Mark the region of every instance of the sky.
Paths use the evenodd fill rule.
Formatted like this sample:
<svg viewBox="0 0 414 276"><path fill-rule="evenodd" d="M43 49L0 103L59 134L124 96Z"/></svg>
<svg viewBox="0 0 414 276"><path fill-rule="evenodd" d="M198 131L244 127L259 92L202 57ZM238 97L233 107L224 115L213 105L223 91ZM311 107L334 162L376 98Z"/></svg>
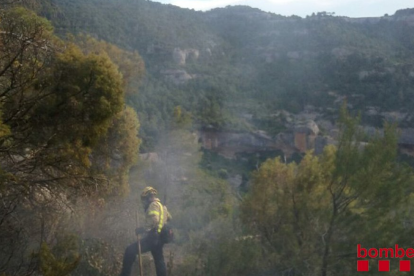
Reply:
<svg viewBox="0 0 414 276"><path fill-rule="evenodd" d="M329 12L335 12L335 15L353 17L371 17L382 16L385 14L393 15L397 9L414 8L414 0L154 0L154 2L158 2L175 5L181 7L204 11L219 7L224 7L230 5L246 5L260 9L264 11L270 12L287 16L296 15L304 17L313 13L324 11Z"/></svg>

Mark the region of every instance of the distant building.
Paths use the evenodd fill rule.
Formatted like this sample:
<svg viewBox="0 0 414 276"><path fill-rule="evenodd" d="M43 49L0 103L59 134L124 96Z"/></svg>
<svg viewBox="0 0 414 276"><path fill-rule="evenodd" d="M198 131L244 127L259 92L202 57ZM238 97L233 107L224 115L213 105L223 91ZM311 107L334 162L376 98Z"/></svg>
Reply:
<svg viewBox="0 0 414 276"><path fill-rule="evenodd" d="M315 148L315 140L319 132L319 129L317 125L314 121L310 120L302 123L300 123L295 126L293 131L294 135L294 145L297 149L299 152L303 153L307 151Z"/></svg>

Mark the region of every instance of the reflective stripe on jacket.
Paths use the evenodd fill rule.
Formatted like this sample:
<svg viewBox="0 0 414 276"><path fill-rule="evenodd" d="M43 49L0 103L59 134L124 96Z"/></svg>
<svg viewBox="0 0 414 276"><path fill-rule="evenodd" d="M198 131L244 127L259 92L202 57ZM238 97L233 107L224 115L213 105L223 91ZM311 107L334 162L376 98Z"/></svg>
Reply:
<svg viewBox="0 0 414 276"><path fill-rule="evenodd" d="M146 211L146 227L147 231L154 229L159 233L160 233L162 228L165 224L166 222L172 218L166 207L161 204L159 198L154 198L156 199L152 202L151 202L147 210Z"/></svg>

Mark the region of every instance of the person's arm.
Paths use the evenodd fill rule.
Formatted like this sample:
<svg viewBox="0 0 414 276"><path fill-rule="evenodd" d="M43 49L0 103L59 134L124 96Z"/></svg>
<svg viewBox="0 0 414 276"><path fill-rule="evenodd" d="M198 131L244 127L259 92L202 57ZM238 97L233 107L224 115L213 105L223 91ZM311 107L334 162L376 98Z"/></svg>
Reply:
<svg viewBox="0 0 414 276"><path fill-rule="evenodd" d="M172 217L168 210L166 206L164 206L164 210L166 215L167 215L167 220L165 221L169 222L171 219L172 221Z"/></svg>

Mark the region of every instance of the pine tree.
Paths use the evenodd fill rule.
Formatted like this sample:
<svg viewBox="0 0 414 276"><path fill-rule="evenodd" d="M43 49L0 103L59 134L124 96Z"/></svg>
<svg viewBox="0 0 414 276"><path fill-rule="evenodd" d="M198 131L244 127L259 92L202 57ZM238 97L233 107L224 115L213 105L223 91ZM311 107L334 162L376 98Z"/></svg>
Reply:
<svg viewBox="0 0 414 276"><path fill-rule="evenodd" d="M286 164L277 159L266 161L254 175L251 193L242 206L242 219L259 233L268 256L271 256L273 270L290 271L295 275L335 275L339 273L352 273L355 269L355 247L359 242L372 247L391 247L396 243L403 244L410 236L413 230L406 213L406 206L411 199L410 192L410 185L412 181L412 172L406 165L396 162L397 144L396 126L385 124L384 134L369 139L368 143L362 143L363 134L358 125L358 119L350 117L343 107L340 121L341 133L337 146L327 146L321 156L315 156L309 151L299 164Z"/></svg>

